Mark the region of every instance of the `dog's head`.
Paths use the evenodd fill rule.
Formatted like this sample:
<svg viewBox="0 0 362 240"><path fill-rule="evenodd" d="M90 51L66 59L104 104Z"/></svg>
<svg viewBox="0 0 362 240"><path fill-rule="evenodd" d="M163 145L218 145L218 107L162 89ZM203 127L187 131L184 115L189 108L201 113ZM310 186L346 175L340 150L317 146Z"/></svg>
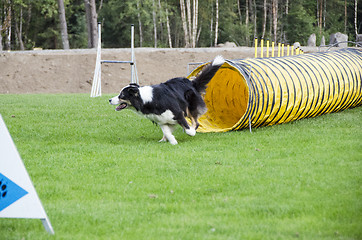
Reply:
<svg viewBox="0 0 362 240"><path fill-rule="evenodd" d="M131 84L125 87L121 90L119 95L109 99L109 103L112 105L118 105L115 110L118 111L120 111L128 107L134 107L134 103L140 96L139 89L139 85L135 84Z"/></svg>

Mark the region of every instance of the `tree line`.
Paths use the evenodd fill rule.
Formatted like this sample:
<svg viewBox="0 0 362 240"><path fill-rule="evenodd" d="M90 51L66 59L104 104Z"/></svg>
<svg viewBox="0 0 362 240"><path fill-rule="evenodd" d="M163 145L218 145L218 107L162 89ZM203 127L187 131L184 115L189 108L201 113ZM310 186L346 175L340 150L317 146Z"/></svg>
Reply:
<svg viewBox="0 0 362 240"><path fill-rule="evenodd" d="M189 0L56 0L0 0L0 50L26 50L35 48L52 49L87 48L94 48L97 43L97 22L102 23L102 43L104 48L130 47L130 25L135 24L135 47L210 47L227 41L235 43L239 46L252 46L254 38L261 37L279 42L292 43L298 41L303 45L307 44L308 37L314 32L317 37L317 44L324 35L328 44L329 35L336 32L341 32L348 35L350 41L354 41L362 26L362 12L361 8L362 0Z"/></svg>

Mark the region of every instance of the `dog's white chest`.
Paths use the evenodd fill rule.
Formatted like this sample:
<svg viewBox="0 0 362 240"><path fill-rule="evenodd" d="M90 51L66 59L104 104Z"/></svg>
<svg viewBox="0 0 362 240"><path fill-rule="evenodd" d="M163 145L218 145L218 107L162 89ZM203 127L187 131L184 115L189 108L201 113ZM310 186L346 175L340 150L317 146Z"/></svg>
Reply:
<svg viewBox="0 0 362 240"><path fill-rule="evenodd" d="M177 122L174 118L174 115L171 110L166 110L166 111L161 114L162 115L152 114L146 114L145 116L152 121L157 123L161 125L169 124L173 125L178 123Z"/></svg>

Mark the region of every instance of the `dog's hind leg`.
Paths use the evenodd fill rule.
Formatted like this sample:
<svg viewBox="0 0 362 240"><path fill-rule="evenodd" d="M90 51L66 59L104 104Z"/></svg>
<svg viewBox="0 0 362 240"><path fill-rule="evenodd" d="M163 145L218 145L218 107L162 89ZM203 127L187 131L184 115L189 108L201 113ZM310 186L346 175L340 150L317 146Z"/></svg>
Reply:
<svg viewBox="0 0 362 240"><path fill-rule="evenodd" d="M191 113L187 107L186 111L187 113L187 117L189 117L191 121L191 127L195 129L196 130L199 126L199 124L197 120L197 116L196 119Z"/></svg>
<svg viewBox="0 0 362 240"><path fill-rule="evenodd" d="M189 129L184 128L186 133L190 136L195 136L196 134L196 132L195 128L191 127L187 128Z"/></svg>
<svg viewBox="0 0 362 240"><path fill-rule="evenodd" d="M163 137L160 141L160 142L168 140L172 145L176 145L178 143L173 134L172 135L173 130L173 126L167 125L160 125L161 129L163 133Z"/></svg>
<svg viewBox="0 0 362 240"><path fill-rule="evenodd" d="M184 118L182 114L177 117L177 121L184 129L187 134L191 136L195 136L196 132L195 128L194 127L190 127L187 122L185 118Z"/></svg>
<svg viewBox="0 0 362 240"><path fill-rule="evenodd" d="M196 130L199 126L199 124L197 120L197 117L193 116L190 114L189 117L191 120L191 127L195 129Z"/></svg>
<svg viewBox="0 0 362 240"><path fill-rule="evenodd" d="M201 95L192 94L188 96L189 105L187 109L186 110L187 115L191 120L192 127L196 130L199 127L198 118L205 113L206 113L207 109L205 104L201 96Z"/></svg>

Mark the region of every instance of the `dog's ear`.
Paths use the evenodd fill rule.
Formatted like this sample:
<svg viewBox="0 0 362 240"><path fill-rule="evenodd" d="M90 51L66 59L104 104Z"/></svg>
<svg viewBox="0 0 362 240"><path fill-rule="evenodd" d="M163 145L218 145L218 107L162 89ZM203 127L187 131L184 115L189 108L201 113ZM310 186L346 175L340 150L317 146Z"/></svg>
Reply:
<svg viewBox="0 0 362 240"><path fill-rule="evenodd" d="M129 94L135 96L139 96L139 91L138 87L130 87L128 90Z"/></svg>

